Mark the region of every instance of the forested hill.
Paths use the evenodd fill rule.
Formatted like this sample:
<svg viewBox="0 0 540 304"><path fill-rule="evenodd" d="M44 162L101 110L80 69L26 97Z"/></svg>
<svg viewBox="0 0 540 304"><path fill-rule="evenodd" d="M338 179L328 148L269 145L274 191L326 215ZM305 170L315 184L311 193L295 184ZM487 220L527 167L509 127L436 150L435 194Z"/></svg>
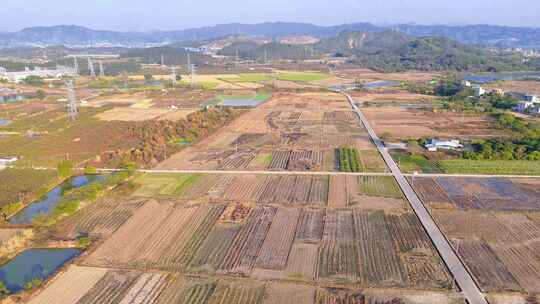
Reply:
<svg viewBox="0 0 540 304"><path fill-rule="evenodd" d="M322 39L319 43L308 45L291 45L274 42L263 44L243 41L231 44L221 51L221 55L235 56L237 51L241 59L254 60L261 60L265 56L269 59L287 59L291 60L320 58L324 55L339 57L346 57L350 63L373 69L385 71L418 70L437 70L480 71L526 69L532 68L524 63L522 55L511 52L494 52L484 48L466 45L450 39L438 37L416 37L393 31L383 32L343 32L333 37Z"/></svg>
<svg viewBox="0 0 540 304"><path fill-rule="evenodd" d="M448 26L432 25L406 25L378 26L368 23L356 23L331 26L320 26L308 23L268 22L270 23L250 24L233 23L204 27L173 31L135 32L121 32L106 30L96 30L78 26L66 25L27 28L17 32L0 32L0 47L41 46L59 45L70 46L115 46L128 47L167 44L188 40L208 40L231 35L240 35L266 37L273 38L298 35L308 35L320 38L326 38L334 36L344 31L367 32L379 32L394 30L418 37L427 36L437 36L449 38L463 43L487 46L514 47L533 47L540 48L540 28L510 27L487 25Z"/></svg>

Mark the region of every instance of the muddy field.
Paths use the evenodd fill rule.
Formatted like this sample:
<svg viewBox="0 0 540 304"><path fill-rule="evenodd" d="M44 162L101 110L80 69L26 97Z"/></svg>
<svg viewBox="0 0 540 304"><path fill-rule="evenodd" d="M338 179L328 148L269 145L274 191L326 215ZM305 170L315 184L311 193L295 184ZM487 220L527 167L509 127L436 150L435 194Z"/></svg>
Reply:
<svg viewBox="0 0 540 304"><path fill-rule="evenodd" d="M491 125L491 119L487 117L475 115L476 116L451 113L436 113L429 111L410 109L404 109L397 107L367 107L362 110L377 134L390 134L392 139L429 137L452 138L458 137L464 139L486 138L501 135L499 131L493 129Z"/></svg>
<svg viewBox="0 0 540 304"><path fill-rule="evenodd" d="M281 171L336 171L336 149L346 146L359 149L360 158L365 171L383 172L387 169L382 160L375 151L374 147L365 129L360 125L357 117L350 110L347 101L339 94L326 93L318 94L313 93L297 94L275 94L271 100L245 113L231 124L217 133L196 145L188 147L157 166L160 169L205 169L258 171L262 170Z"/></svg>
<svg viewBox="0 0 540 304"><path fill-rule="evenodd" d="M463 178L444 178L414 178L413 185L423 201L430 207L436 220L479 284L484 291L493 292L511 291L536 293L540 291L540 258L538 254L540 247L540 194L534 182L524 179L485 178L481 179Z"/></svg>

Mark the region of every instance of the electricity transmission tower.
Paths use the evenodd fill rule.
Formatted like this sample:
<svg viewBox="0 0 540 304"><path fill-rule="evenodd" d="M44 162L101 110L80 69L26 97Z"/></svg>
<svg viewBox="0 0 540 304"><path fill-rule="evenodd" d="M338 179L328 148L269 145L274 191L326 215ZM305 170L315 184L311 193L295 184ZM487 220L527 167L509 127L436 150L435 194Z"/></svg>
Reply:
<svg viewBox="0 0 540 304"><path fill-rule="evenodd" d="M191 63L190 53L188 51L187 58L187 64L188 72L190 76L190 85L193 89L194 83L195 65Z"/></svg>
<svg viewBox="0 0 540 304"><path fill-rule="evenodd" d="M176 86L177 82L177 79L176 68L173 67L171 68L172 72L171 77L172 85L175 86Z"/></svg>
<svg viewBox="0 0 540 304"><path fill-rule="evenodd" d="M68 94L67 108L68 112L68 118L73 121L76 120L78 113L77 104L73 80L66 80L65 83L67 88Z"/></svg>
<svg viewBox="0 0 540 304"><path fill-rule="evenodd" d="M165 66L165 62L164 55L162 52L161 57L161 66L164 67Z"/></svg>
<svg viewBox="0 0 540 304"><path fill-rule="evenodd" d="M75 75L78 75L79 72L79 68L77 56L74 56L74 65Z"/></svg>
<svg viewBox="0 0 540 304"><path fill-rule="evenodd" d="M94 66L90 57L88 57L88 66L90 74L90 75L92 78L96 78L96 74L94 68Z"/></svg>
<svg viewBox="0 0 540 304"><path fill-rule="evenodd" d="M105 77L105 73L103 63L102 61L99 61L100 77L101 78Z"/></svg>

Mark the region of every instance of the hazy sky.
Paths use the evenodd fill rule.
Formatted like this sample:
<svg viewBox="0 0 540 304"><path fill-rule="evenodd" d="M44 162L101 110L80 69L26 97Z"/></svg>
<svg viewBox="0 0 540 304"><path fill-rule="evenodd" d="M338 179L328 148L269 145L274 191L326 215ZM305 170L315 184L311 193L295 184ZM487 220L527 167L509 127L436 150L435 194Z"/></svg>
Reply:
<svg viewBox="0 0 540 304"><path fill-rule="evenodd" d="M441 24L492 24L540 27L540 1L536 0L334 0L208 0L189 1L185 0L5 0L0 0L0 8L2 12L0 20L0 31L15 31L26 27L42 25L74 24L99 29L147 31L181 29L232 22L253 23L268 21L283 21L308 22L324 25L330 25L355 22Z"/></svg>

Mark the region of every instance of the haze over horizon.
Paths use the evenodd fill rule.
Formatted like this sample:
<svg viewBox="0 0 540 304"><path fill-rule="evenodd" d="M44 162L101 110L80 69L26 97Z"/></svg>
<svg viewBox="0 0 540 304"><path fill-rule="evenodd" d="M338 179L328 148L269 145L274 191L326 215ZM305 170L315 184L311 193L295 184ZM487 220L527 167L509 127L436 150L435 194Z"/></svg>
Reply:
<svg viewBox="0 0 540 304"><path fill-rule="evenodd" d="M27 27L72 24L100 30L134 31L175 30L229 23L256 23L281 21L313 23L319 25L334 25L347 23L366 22L378 24L414 23L419 24L485 24L530 27L540 27L540 19L537 12L540 11L540 2L532 2L528 0L477 0L473 1L385 0L368 1L358 0L341 0L339 4L321 0L306 0L288 1L284 0L260 1L256 7L241 0L231 0L226 3L216 0L199 0L196 5L187 1L155 0L151 2L142 0L99 0L88 2L61 0L40 1L36 0L4 0L2 6L4 13L0 23L0 31L17 31ZM147 8L150 3L152 8Z"/></svg>

